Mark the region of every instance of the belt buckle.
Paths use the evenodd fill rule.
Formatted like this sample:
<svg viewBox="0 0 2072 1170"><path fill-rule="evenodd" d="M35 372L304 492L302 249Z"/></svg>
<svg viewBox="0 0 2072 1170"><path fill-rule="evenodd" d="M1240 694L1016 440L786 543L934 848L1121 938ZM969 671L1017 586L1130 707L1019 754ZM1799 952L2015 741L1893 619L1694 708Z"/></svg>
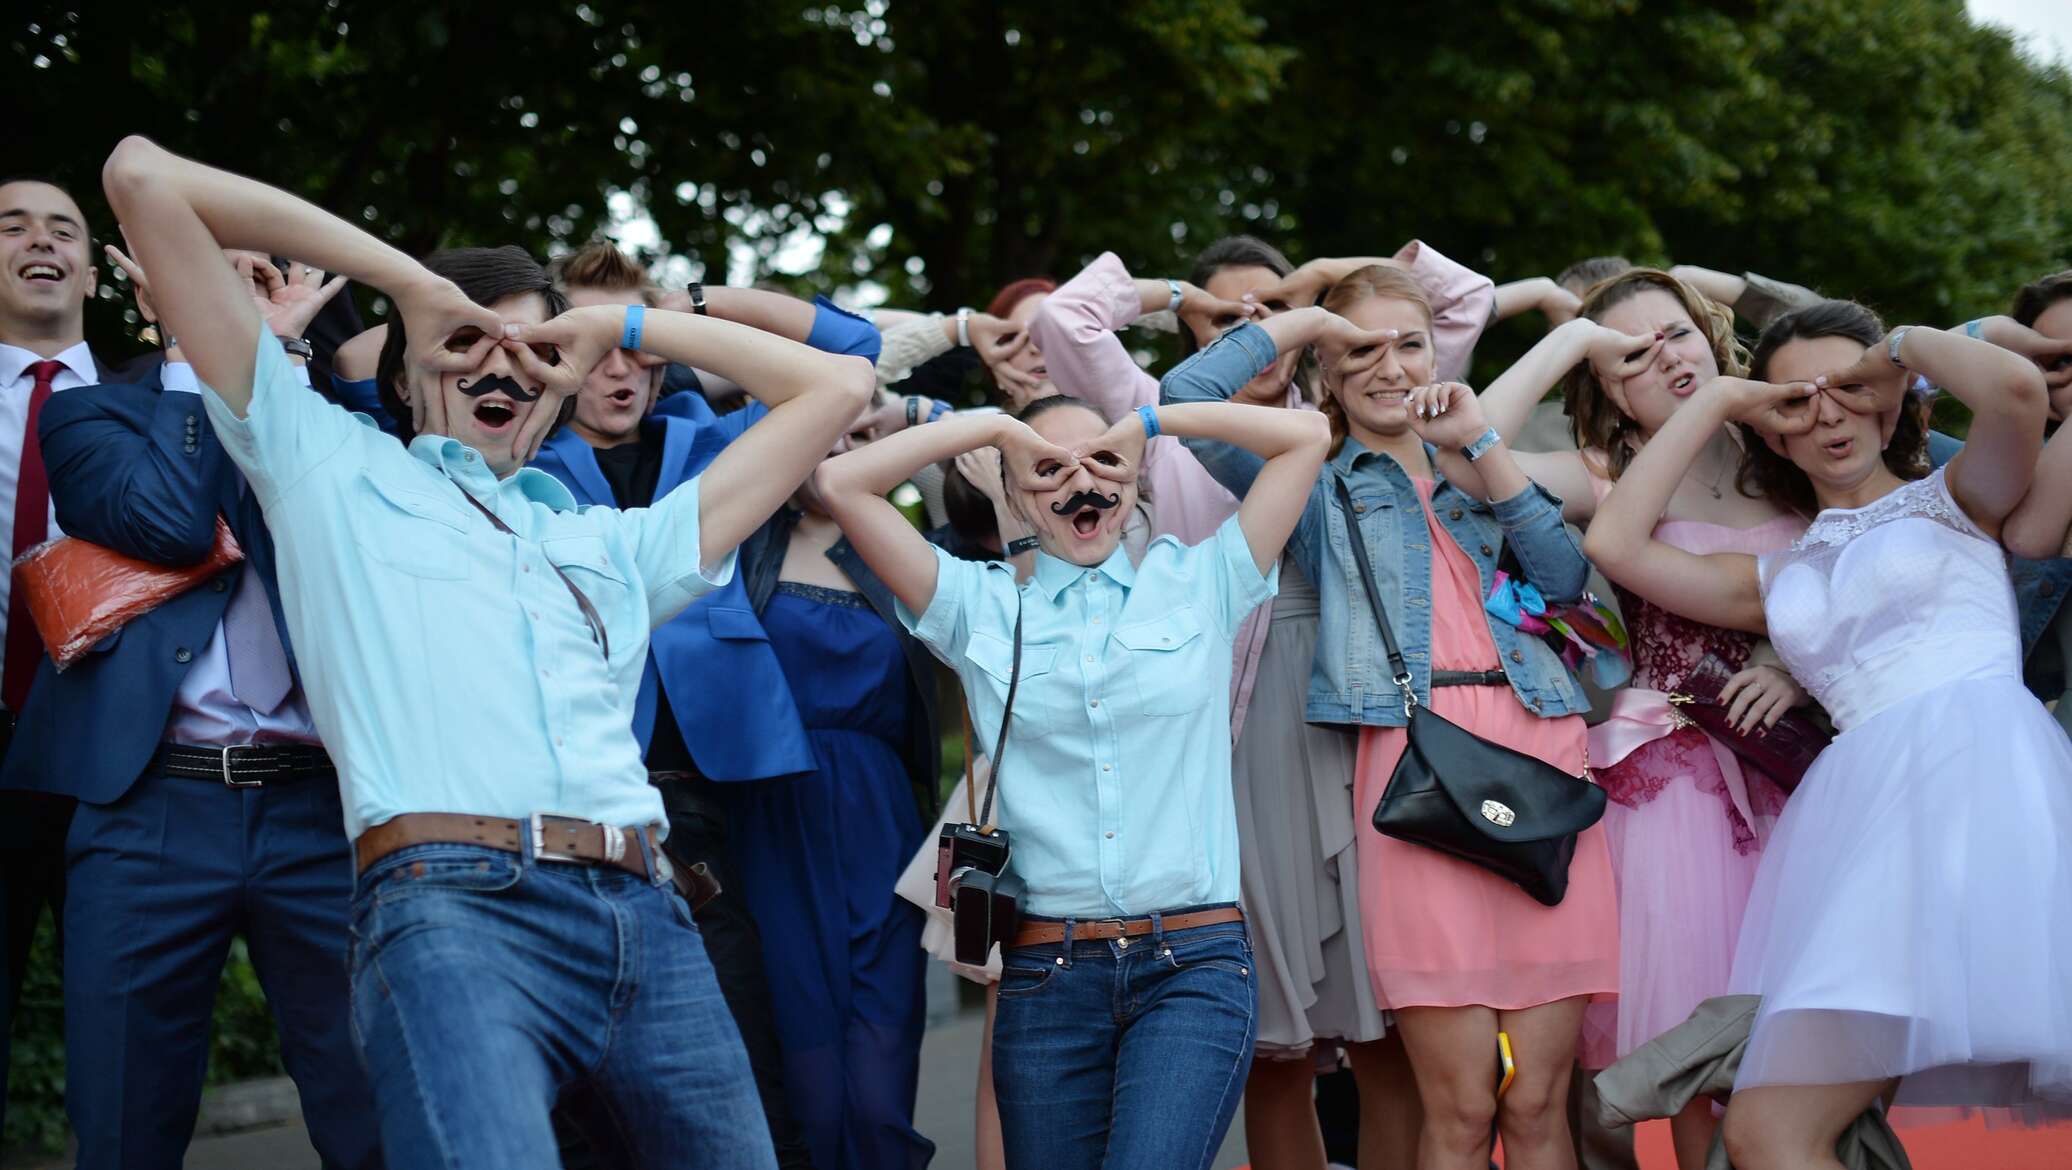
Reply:
<svg viewBox="0 0 2072 1170"><path fill-rule="evenodd" d="M1116 932L1114 940L1119 950L1127 950L1130 945L1130 937L1127 931L1129 919L1119 917L1094 920L1088 925L1096 925L1112 923Z"/></svg>
<svg viewBox="0 0 2072 1170"><path fill-rule="evenodd" d="M627 844L625 831L615 826L551 814L535 813L528 818L529 828L535 860L555 861L586 864L600 863L616 864L624 858ZM550 850L545 847L544 818L551 815L564 820L575 820L580 824L600 830L602 857L592 858Z"/></svg>
<svg viewBox="0 0 2072 1170"><path fill-rule="evenodd" d="M242 780L235 778L232 772L232 753L240 749L236 746L225 746L220 749L220 771L222 782L229 788L260 788L264 786L263 779Z"/></svg>

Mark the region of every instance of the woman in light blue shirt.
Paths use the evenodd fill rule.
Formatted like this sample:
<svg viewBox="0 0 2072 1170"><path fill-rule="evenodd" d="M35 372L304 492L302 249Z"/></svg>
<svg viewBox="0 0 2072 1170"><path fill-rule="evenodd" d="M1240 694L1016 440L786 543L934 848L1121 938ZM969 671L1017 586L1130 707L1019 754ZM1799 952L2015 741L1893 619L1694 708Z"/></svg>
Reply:
<svg viewBox="0 0 2072 1170"><path fill-rule="evenodd" d="M1207 1168L1227 1130L1250 1064L1256 984L1238 897L1236 824L1231 792L1227 696L1234 634L1250 610L1273 593L1276 563L1320 469L1330 439L1320 415L1225 404L1145 408L1111 425L1084 402L1059 395L1029 404L1017 416L961 416L902 433L827 462L818 489L856 549L902 602L902 618L962 679L981 742L997 735L1014 667L1017 618L1021 625L1020 683L999 774L998 824L1013 835L1012 873L1027 887L1021 928L1005 946L994 1040L994 1078L1010 1167ZM1001 449L1011 507L1036 531L1040 549L1030 581L1019 587L1007 566L959 561L931 547L883 497L916 469L987 444ZM1194 547L1160 537L1135 566L1118 546L1149 436L1164 433L1221 440L1254 451L1264 462L1237 516ZM1259 359L1323 338L1354 346L1380 338L1322 310L1303 310L1242 331L1234 342Z"/></svg>

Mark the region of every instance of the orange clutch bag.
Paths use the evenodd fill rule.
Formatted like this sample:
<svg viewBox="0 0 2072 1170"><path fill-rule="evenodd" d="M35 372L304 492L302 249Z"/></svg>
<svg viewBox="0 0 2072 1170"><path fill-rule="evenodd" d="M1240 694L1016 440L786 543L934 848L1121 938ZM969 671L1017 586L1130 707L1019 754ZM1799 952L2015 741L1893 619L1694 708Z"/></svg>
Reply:
<svg viewBox="0 0 2072 1170"><path fill-rule="evenodd" d="M132 619L192 589L245 559L225 520L217 516L214 544L205 560L192 566L174 568L136 559L79 538L65 537L37 546L22 555L14 564L12 588L24 596L34 622L57 669L63 670L92 647Z"/></svg>

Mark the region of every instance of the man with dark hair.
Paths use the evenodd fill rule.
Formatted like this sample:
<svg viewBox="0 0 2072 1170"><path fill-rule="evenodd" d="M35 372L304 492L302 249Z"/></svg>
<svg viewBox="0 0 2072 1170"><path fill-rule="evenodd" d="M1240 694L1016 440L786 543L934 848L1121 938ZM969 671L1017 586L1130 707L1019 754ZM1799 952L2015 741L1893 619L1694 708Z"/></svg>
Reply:
<svg viewBox="0 0 2072 1170"><path fill-rule="evenodd" d="M716 878L721 892L696 911L703 940L747 1051L781 1167L811 1166L809 1149L785 1097L782 1063L758 934L734 875L726 865L726 818L714 784L780 778L814 770L817 765L780 664L770 646L741 575L653 630L633 720L652 783L660 790L669 820L668 854L680 868L702 863ZM655 411L663 368L638 350L614 349L592 368L582 384L568 427L546 441L534 465L562 481L580 504L624 508L647 507L697 478L728 443L769 412L759 402L715 418L694 395L675 395L669 411ZM772 291L699 286L691 296L695 312L756 327L828 352L877 359L880 337L873 326L823 300L809 304ZM650 304L660 299L637 264L608 242L597 242L558 260L553 267L569 303L575 307ZM728 679L728 687L715 692L707 680Z"/></svg>
<svg viewBox="0 0 2072 1170"><path fill-rule="evenodd" d="M662 845L664 812L630 727L650 630L732 576L734 548L796 490L861 408L873 381L869 363L823 354L763 332L688 314L618 307L577 308L549 320L546 292L509 293L486 304L362 231L283 192L179 157L132 137L108 159L103 183L152 277L159 309L195 366L211 421L250 485L278 545L282 599L315 724L338 761L344 821L359 865L349 959L355 1041L371 1076L384 1151L394 1166L551 1167L558 1163L550 1113L564 1088L596 1093L636 1164L768 1169L775 1164L743 1051ZM553 477L526 467L590 369L616 345L711 368L752 389L771 409L699 477L645 510L581 509ZM395 303L382 382L411 411L408 448L297 385L218 253L224 245L292 255L380 289Z"/></svg>
<svg viewBox="0 0 2072 1170"><path fill-rule="evenodd" d="M243 935L276 1020L284 1061L299 1090L310 1137L328 1167L380 1167L379 1140L364 1123L374 1101L350 1042L345 961L352 863L333 766L317 739L281 619L275 550L257 501L208 423L195 374L174 338L153 385L111 383L77 389L49 402L41 422L52 500L68 533L142 560L175 567L197 563L214 548L219 513L243 552L243 563L129 621L116 635L61 673L46 663L20 724L21 751L9 759L4 783L78 799L68 852L65 975L67 1106L84 1170L179 1167L200 1105L216 986L233 936ZM239 256L244 286L266 328L281 339L306 386L309 322L340 287L306 271L278 280L264 257ZM141 308L152 315L144 273L119 252L111 255L130 271Z"/></svg>
<svg viewBox="0 0 2072 1170"><path fill-rule="evenodd" d="M84 342L84 307L98 283L85 216L64 187L41 177L21 176L0 181L0 547L12 558L57 533L36 425L52 394L114 378ZM0 1116L4 1116L8 1042L32 943L46 903L62 919L65 832L71 801L48 793L0 793L0 931L6 950L4 971L0 971ZM0 640L6 644L0 674L0 757L12 754L9 744L42 656L42 645L23 601L12 593L10 574L0 573Z"/></svg>

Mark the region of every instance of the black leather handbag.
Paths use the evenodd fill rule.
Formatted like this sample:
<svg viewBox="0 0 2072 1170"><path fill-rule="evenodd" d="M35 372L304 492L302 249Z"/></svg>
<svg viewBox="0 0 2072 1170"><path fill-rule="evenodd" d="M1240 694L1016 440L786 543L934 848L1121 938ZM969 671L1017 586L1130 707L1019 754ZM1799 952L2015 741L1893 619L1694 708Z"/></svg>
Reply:
<svg viewBox="0 0 2072 1170"><path fill-rule="evenodd" d="M1419 701L1356 526L1351 543L1362 583L1382 636L1393 680L1401 694L1407 718L1407 744L1373 815L1374 828L1381 834L1456 856L1515 883L1538 902L1551 906L1563 901L1578 834L1600 820L1607 804L1604 791L1584 777L1571 775L1535 757L1483 739L1425 708ZM1508 683L1501 672L1433 672L1433 686ZM1344 480L1335 480L1336 492L1349 525L1356 515Z"/></svg>

